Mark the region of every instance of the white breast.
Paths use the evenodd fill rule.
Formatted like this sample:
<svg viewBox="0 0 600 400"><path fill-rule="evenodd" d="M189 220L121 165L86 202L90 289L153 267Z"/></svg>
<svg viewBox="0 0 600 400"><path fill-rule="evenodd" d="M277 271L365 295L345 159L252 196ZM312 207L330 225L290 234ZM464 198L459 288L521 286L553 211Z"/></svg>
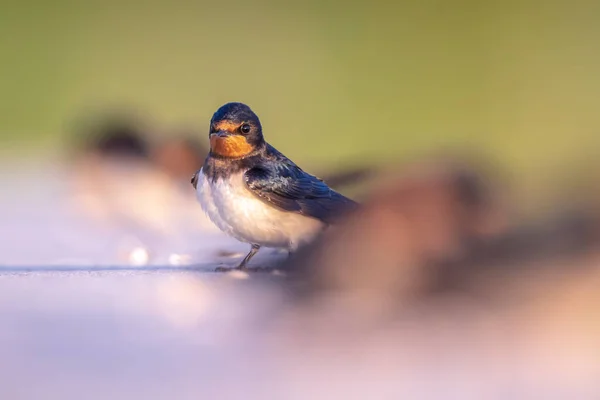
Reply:
<svg viewBox="0 0 600 400"><path fill-rule="evenodd" d="M243 173L236 174L226 179L219 179L213 183L208 180L201 170L198 174L198 179L196 195L202 207L210 219L224 232L241 241L260 245L268 247L283 248L294 250L300 245L307 242L325 226L321 221L294 213L282 211L264 202L248 190L243 180Z"/></svg>

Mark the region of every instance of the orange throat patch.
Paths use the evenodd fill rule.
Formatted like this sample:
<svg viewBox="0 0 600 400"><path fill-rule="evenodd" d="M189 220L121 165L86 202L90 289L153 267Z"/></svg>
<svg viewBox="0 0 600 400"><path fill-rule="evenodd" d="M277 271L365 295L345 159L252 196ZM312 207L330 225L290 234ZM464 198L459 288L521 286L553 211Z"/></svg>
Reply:
<svg viewBox="0 0 600 400"><path fill-rule="evenodd" d="M223 157L234 158L242 157L248 154L253 150L253 146L249 144L244 136L237 135L222 137L214 134L210 136L210 144L212 152Z"/></svg>

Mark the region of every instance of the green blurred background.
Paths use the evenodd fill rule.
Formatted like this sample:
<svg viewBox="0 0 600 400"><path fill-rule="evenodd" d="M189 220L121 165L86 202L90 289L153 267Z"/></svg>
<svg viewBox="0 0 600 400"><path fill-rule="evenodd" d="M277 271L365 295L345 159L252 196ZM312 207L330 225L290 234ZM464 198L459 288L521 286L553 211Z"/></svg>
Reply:
<svg viewBox="0 0 600 400"><path fill-rule="evenodd" d="M60 149L72 123L81 116L113 108L136 110L163 131L189 125L204 135L211 115L225 101L246 101L261 117L268 140L296 161L317 169L365 161L384 162L436 149L460 146L491 157L515 176L553 179L565 165L594 160L599 143L600 113L597 109L600 91L600 2L554 1L539 2L431 1L392 2L314 1L296 2L246 1L105 1L99 2L3 2L0 15L0 130L5 153L34 156Z"/></svg>

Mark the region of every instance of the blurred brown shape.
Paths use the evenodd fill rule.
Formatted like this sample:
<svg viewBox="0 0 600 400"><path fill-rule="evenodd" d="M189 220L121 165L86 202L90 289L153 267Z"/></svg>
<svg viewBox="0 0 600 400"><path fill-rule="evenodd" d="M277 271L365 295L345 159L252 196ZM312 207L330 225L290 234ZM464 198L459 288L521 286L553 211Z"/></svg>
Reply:
<svg viewBox="0 0 600 400"><path fill-rule="evenodd" d="M106 131L101 132L98 136L93 138L94 140L90 141L86 150L99 156L106 157L118 156L123 157L128 157L144 159L148 157L149 153L149 148L144 136L133 127L125 125L109 126Z"/></svg>
<svg viewBox="0 0 600 400"><path fill-rule="evenodd" d="M69 136L68 146L76 158L92 156L102 158L122 158L142 160L147 159L151 153L148 128L132 113L122 111L112 112L99 115L84 115L73 127L72 132Z"/></svg>
<svg viewBox="0 0 600 400"><path fill-rule="evenodd" d="M190 177L201 168L209 150L203 143L191 135L186 135L166 139L159 143L153 150L152 158L159 169L163 171L170 177L175 180L189 182Z"/></svg>
<svg viewBox="0 0 600 400"><path fill-rule="evenodd" d="M204 149L193 140L185 137L166 140L156 145L147 126L132 116L118 114L94 119L88 124L81 124L75 133L73 159L69 163L71 178L72 199L76 208L86 217L102 226L114 228L123 236L143 238L142 242L164 241L164 237L174 237L195 228L213 228L197 206L189 181L190 176L201 166Z"/></svg>
<svg viewBox="0 0 600 400"><path fill-rule="evenodd" d="M401 175L384 178L358 211L293 256L285 265L290 273L285 288L291 300L285 313L278 320L283 335L278 349L322 369L361 378L391 382L387 388L398 393L428 393L424 398L446 398L450 392L457 398L505 398L507 392L516 398L529 398L532 393L564 394L566 398L596 398L600 388L597 383L600 355L600 324L597 317L600 298L597 288L600 283L600 226L596 209L570 204L554 204L552 211L540 219L515 218L509 199L500 189L502 185L477 166L445 162L419 163L404 169ZM481 395L464 396L476 381Z"/></svg>
<svg viewBox="0 0 600 400"><path fill-rule="evenodd" d="M441 161L417 163L403 168L402 174L385 179L370 195L359 210L337 226L331 228L312 244L301 250L290 259L286 267L291 271L291 281L296 289L310 297L330 296L352 300L369 310L394 307L410 299L424 299L439 293L468 293L487 296L484 281L503 275L512 280L515 272L526 274L531 265L543 262L550 265L560 259L577 257L590 250L597 241L597 218L586 210L560 211L555 216L539 222L517 221L512 218L508 200L499 182L492 180L483 168L462 162Z"/></svg>
<svg viewBox="0 0 600 400"><path fill-rule="evenodd" d="M321 239L310 247L303 249L291 260L292 268L300 270L308 277L312 285L345 290L370 290L403 293L410 288L399 289L403 286L418 287L424 265L438 260L459 257L472 239L496 234L506 228L506 213L495 201L490 182L474 169L458 163L440 162L426 162L409 166L402 175L386 180L375 189L357 212L345 221L326 232Z"/></svg>

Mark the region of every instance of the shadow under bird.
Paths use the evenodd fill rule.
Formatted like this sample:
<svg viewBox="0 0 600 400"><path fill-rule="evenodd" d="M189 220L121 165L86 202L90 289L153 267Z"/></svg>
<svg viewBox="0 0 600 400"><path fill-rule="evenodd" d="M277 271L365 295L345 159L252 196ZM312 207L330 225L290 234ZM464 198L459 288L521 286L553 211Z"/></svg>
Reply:
<svg viewBox="0 0 600 400"><path fill-rule="evenodd" d="M196 190L197 198L205 212L215 225L228 235L251 245L251 250L236 268L247 269L247 264L262 246L267 247L285 249L292 253L299 247L311 241L317 234L336 221L342 213L355 207L356 203L328 187L321 179L307 173L265 141L259 118L247 105L235 102L226 104L217 110L211 119L209 136L210 142L210 151L202 167L192 178L192 184Z"/></svg>

